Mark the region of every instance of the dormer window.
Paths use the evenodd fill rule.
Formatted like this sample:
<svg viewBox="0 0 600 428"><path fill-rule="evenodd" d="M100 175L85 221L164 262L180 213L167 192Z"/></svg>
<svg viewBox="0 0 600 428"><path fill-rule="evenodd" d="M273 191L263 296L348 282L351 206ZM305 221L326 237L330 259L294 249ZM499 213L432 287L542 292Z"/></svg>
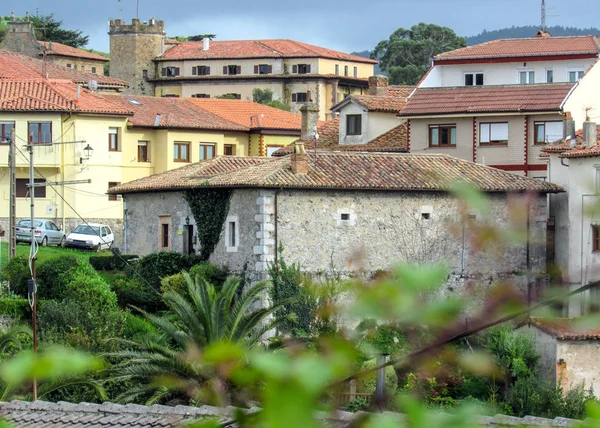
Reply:
<svg viewBox="0 0 600 428"><path fill-rule="evenodd" d="M346 115L346 135L362 135L362 117L359 113L358 115Z"/></svg>
<svg viewBox="0 0 600 428"><path fill-rule="evenodd" d="M465 86L480 86L484 85L484 74L482 73L465 73Z"/></svg>

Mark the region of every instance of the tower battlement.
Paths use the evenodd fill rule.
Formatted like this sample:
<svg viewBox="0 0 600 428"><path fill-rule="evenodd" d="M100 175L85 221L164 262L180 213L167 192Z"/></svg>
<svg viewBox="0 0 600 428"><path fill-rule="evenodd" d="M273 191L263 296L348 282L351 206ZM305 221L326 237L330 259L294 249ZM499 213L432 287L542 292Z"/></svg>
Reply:
<svg viewBox="0 0 600 428"><path fill-rule="evenodd" d="M133 18L131 24L126 23L120 19L109 20L109 35L118 34L156 34L163 35L165 34L164 27L164 21L153 18L146 22L140 22L138 18Z"/></svg>

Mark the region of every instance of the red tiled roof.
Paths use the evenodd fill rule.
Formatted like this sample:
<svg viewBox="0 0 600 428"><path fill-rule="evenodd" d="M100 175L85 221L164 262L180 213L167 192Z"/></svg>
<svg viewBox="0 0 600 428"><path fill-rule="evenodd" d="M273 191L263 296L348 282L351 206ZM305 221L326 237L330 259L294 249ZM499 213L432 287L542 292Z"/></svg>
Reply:
<svg viewBox="0 0 600 428"><path fill-rule="evenodd" d="M600 327L589 327L582 324L581 320L575 319L557 318L553 319L529 318L528 322L554 337L563 340L596 340L600 339ZM526 321L523 325L527 325Z"/></svg>
<svg viewBox="0 0 600 428"><path fill-rule="evenodd" d="M145 127L155 127L157 115L160 115L157 127L170 128L188 128L239 131L247 131L248 127L230 121L212 113L193 104L191 99L156 97L149 96L101 95L101 97L132 111L134 115L127 120L134 126Z"/></svg>
<svg viewBox="0 0 600 428"><path fill-rule="evenodd" d="M406 106L407 102L406 97L398 96L384 96L362 95L352 95L350 98L354 100L372 112L383 112L398 113Z"/></svg>
<svg viewBox="0 0 600 428"><path fill-rule="evenodd" d="M555 37L545 38L541 37L517 39L503 39L495 40L443 53L435 57L435 62L449 60L475 59L494 58L544 56L585 55L585 54L596 55L600 52L600 46L595 36L581 36L577 37Z"/></svg>
<svg viewBox="0 0 600 428"><path fill-rule="evenodd" d="M301 115L250 101L242 100L221 99L209 98L193 98L187 100L191 103L201 108L227 120L249 128L280 129L299 131L301 130Z"/></svg>
<svg viewBox="0 0 600 428"><path fill-rule="evenodd" d="M416 86L410 85L390 85L388 88L388 96L402 97L406 98L415 90Z"/></svg>
<svg viewBox="0 0 600 428"><path fill-rule="evenodd" d="M474 86L439 88L418 88L409 99L407 106L399 113L403 116L411 116L445 114L472 113L553 111L559 111L563 102L567 97L574 85L570 83L557 83L555 84L524 85Z"/></svg>
<svg viewBox="0 0 600 428"><path fill-rule="evenodd" d="M156 60L161 61L187 59L207 59L262 58L324 58L373 64L379 63L378 61L344 53L296 41L283 39L273 40L243 40L221 41L211 41L209 49L205 51L203 42L184 42L170 49Z"/></svg>
<svg viewBox="0 0 600 428"><path fill-rule="evenodd" d="M88 113L128 115L131 111L116 104L83 88L79 88L79 98L77 98L77 85L69 80L43 79L29 79L25 80L9 79L0 79L0 110L5 111L28 112L55 112Z"/></svg>
<svg viewBox="0 0 600 428"><path fill-rule="evenodd" d="M40 78L47 77L51 79L63 79L70 80L76 83L87 85L90 80L96 80L99 85L114 87L127 87L128 83L122 80L98 74L84 72L63 67L57 64L40 60L6 50L0 49L0 79L7 78L9 79L14 78L18 79L29 78Z"/></svg>
<svg viewBox="0 0 600 428"><path fill-rule="evenodd" d="M546 193L564 192L563 188L547 182L520 176L504 171L441 154L407 154L385 153L314 152L307 150L309 166L307 174L294 174L291 169L291 155L274 158L249 158L219 157L199 163L201 170L208 169L213 163L230 169L226 172L209 175L199 172L196 178L189 173L184 181L180 175L165 173L158 178L152 176L110 189L110 193L123 193L209 187L228 187L334 189L384 190L407 191L449 191L456 182L468 182L487 192L519 192L528 191ZM240 168L239 164L245 161L253 164Z"/></svg>
<svg viewBox="0 0 600 428"><path fill-rule="evenodd" d="M600 148L597 146L586 148L583 137L583 130L578 130L576 133L576 143L574 147L571 147L571 141L562 142L560 140L552 144L546 145L541 151L547 155L551 153L559 153L561 157L567 158L588 157L594 157L600 155ZM597 143L600 144L600 128L597 129Z"/></svg>
<svg viewBox="0 0 600 428"><path fill-rule="evenodd" d="M52 55L65 56L84 59L89 60L93 60L105 62L109 62L109 58L81 49L74 48L70 46L55 42L49 42L42 41L38 42L46 49L46 55Z"/></svg>
<svg viewBox="0 0 600 428"><path fill-rule="evenodd" d="M577 145L574 149L566 151L560 154L559 157L564 158L576 158L593 157L600 156L600 147L597 143L596 145L588 148L582 145Z"/></svg>

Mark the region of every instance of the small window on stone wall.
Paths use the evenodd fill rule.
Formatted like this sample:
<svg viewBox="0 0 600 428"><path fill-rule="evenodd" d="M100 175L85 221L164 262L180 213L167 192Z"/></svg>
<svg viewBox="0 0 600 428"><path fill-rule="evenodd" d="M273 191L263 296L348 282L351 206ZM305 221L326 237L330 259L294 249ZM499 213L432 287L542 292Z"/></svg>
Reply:
<svg viewBox="0 0 600 428"><path fill-rule="evenodd" d="M341 220L345 221L349 221L350 219L350 214L348 213L342 213L341 216Z"/></svg>
<svg viewBox="0 0 600 428"><path fill-rule="evenodd" d="M228 216L226 220L225 236L225 240L226 252L237 252L239 244L239 221L238 216Z"/></svg>
<svg viewBox="0 0 600 428"><path fill-rule="evenodd" d="M421 213L421 218L424 220L430 220L431 218L431 213L423 212L425 213Z"/></svg>

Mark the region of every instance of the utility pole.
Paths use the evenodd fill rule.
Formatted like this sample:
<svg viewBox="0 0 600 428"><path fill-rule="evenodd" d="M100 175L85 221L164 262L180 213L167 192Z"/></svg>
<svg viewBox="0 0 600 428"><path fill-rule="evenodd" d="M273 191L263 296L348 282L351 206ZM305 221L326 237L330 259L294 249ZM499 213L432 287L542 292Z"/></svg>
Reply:
<svg viewBox="0 0 600 428"><path fill-rule="evenodd" d="M16 161L15 159L16 155L15 130L14 126L10 133L9 162L9 194L10 192L9 201L9 240L8 245L9 249L8 256L9 260L15 257L16 253Z"/></svg>

